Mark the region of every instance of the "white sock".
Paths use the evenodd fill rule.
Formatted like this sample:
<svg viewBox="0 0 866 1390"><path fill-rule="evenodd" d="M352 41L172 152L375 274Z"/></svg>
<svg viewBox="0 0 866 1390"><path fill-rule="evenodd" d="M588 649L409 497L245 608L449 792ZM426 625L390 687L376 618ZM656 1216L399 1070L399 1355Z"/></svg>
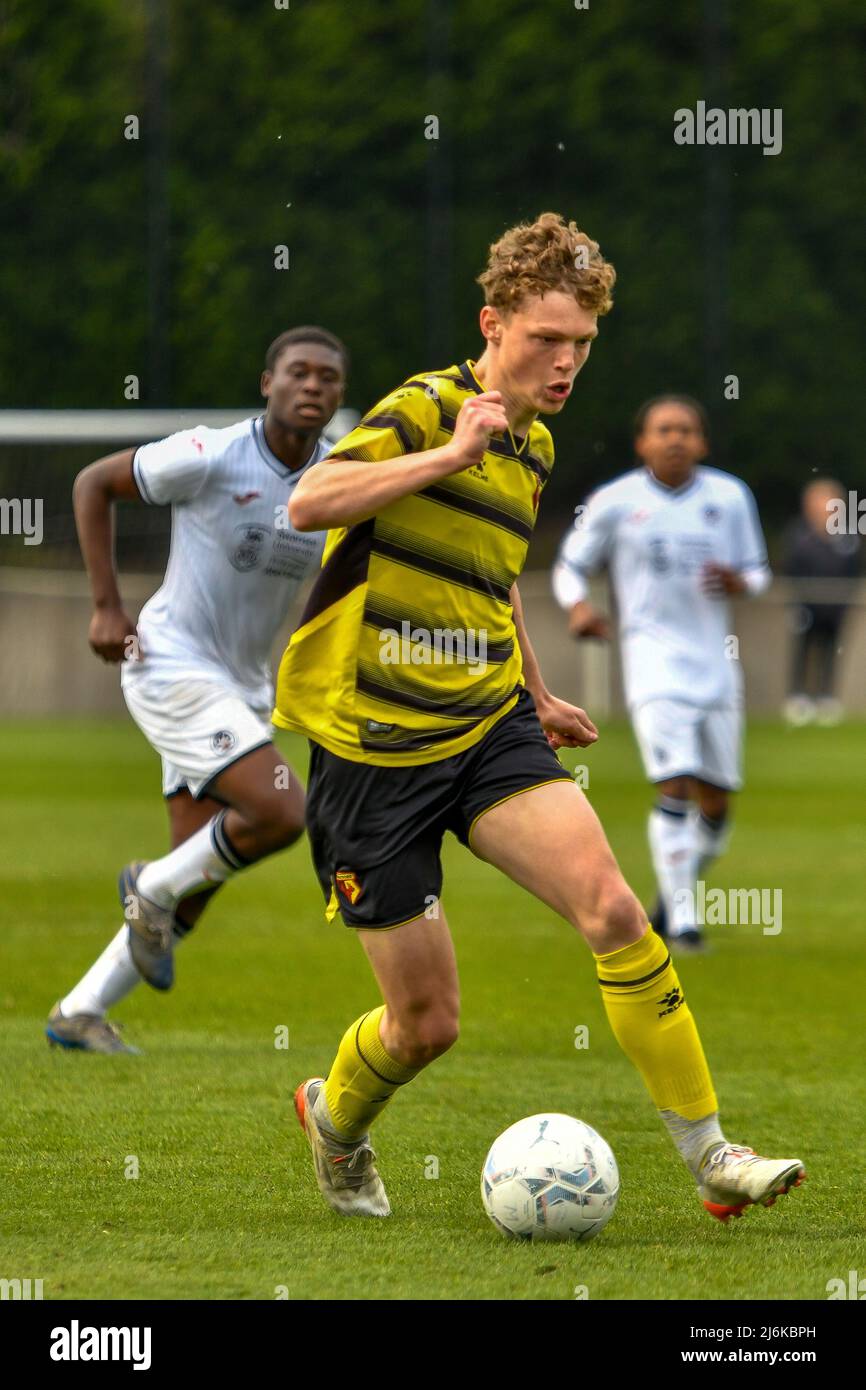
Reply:
<svg viewBox="0 0 866 1390"><path fill-rule="evenodd" d="M102 1016L106 1010L127 994L141 978L132 960L128 944L129 927L125 924L82 978L60 1002L61 1012L67 1018L77 1014L84 1014Z"/></svg>
<svg viewBox="0 0 866 1390"><path fill-rule="evenodd" d="M681 1156L697 1181L705 1160L710 1150L726 1143L725 1139L720 1127L718 1112L698 1120L689 1120L670 1109L658 1111Z"/></svg>
<svg viewBox="0 0 866 1390"><path fill-rule="evenodd" d="M667 914L667 928L669 935L674 936L689 928L695 928L695 902L698 860L698 852L692 823L688 814L689 802L661 795L649 815L648 832L653 863L659 888Z"/></svg>
<svg viewBox="0 0 866 1390"><path fill-rule="evenodd" d="M128 927L125 923L103 952L77 984L60 1002L61 1013L67 1018L77 1014L103 1016L105 1012L130 993L133 988L141 982L141 976L133 962L128 943ZM185 937L191 928L182 925L173 932L175 945Z"/></svg>
<svg viewBox="0 0 866 1390"><path fill-rule="evenodd" d="M691 816L698 858L698 877L727 847L730 836L730 823L726 815L716 821L705 816L698 806L692 806Z"/></svg>
<svg viewBox="0 0 866 1390"><path fill-rule="evenodd" d="M138 892L161 907L173 910L180 899L205 885L225 882L248 862L239 855L226 836L223 823L227 812L226 808L179 846L161 858L150 862L140 873L137 884Z"/></svg>

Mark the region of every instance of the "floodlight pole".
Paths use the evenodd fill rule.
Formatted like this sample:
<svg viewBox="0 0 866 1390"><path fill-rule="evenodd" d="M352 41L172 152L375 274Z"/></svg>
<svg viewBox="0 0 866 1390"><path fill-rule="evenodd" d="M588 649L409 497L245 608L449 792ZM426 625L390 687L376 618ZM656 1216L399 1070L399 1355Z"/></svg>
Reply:
<svg viewBox="0 0 866 1390"><path fill-rule="evenodd" d="M452 19L450 0L427 0L427 69L428 115L435 115L439 122L438 139L428 141L425 267L427 288L426 321L427 336L426 355L431 367L442 367L450 362L454 354L453 296L453 134L449 122L453 118L454 108L451 99L450 66Z"/></svg>
<svg viewBox="0 0 866 1390"><path fill-rule="evenodd" d="M730 160L727 146L704 147L704 360L705 394L713 435L712 458L719 467L726 467L728 456L728 416L724 394L724 378L738 369L730 355L728 337L729 252L731 235ZM729 27L728 0L703 0L703 23L704 80L707 108L726 108L728 103L727 58Z"/></svg>
<svg viewBox="0 0 866 1390"><path fill-rule="evenodd" d="M147 275L147 375L143 385L143 401L151 406L168 407L171 403L171 395L169 258L170 212L168 181L168 104L166 79L169 36L166 0L147 0L146 98L145 108L147 227L146 271Z"/></svg>

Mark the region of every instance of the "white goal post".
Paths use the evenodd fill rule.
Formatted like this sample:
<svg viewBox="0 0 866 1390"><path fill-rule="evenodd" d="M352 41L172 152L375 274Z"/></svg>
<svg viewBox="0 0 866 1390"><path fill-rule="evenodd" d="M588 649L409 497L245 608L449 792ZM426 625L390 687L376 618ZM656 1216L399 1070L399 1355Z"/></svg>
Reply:
<svg viewBox="0 0 866 1390"><path fill-rule="evenodd" d="M72 409L0 410L0 446L20 444L40 445L61 444L122 444L129 441L146 442L163 438L177 431L203 425L212 428L224 428L263 411L264 401L253 407L233 409L129 409L119 408L84 410ZM359 411L342 407L337 411L323 431L329 441L334 442L350 431L361 417Z"/></svg>

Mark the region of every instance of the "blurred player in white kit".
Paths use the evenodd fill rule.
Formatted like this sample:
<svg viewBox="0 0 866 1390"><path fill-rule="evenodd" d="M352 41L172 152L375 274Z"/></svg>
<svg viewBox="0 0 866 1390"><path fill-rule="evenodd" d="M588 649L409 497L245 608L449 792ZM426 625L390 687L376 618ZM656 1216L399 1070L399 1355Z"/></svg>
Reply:
<svg viewBox="0 0 866 1390"><path fill-rule="evenodd" d="M267 350L260 388L268 406L263 414L220 430L200 426L95 462L77 476L74 494L75 518L95 603L88 636L92 650L106 662L122 662L121 684L130 714L162 760L162 789L168 813L172 849L157 861L129 863L119 877L126 922L83 978L52 1008L45 1031L51 1044L89 1052L132 1052L106 1014L143 978L156 989L167 990L174 983L174 947L191 929L215 892L239 870L294 843L304 830L304 790L272 741L273 691L269 652L301 583L320 568L325 532L297 532L288 519L288 502L300 478L333 447L321 434L343 398L348 358L343 342L325 329L308 325L283 332ZM114 566L113 508L119 499L172 507L171 553L163 585L142 609L136 626L123 607Z"/></svg>
<svg viewBox="0 0 866 1390"><path fill-rule="evenodd" d="M729 596L762 594L772 581L754 495L741 479L702 463L709 450L709 424L702 404L685 395L665 394L643 403L635 420L635 449L640 465L596 490L561 545L552 576L556 600L569 614L569 632L576 638L610 638L609 620L587 601L590 576L608 569L618 609L620 645L626 701L648 779L658 795L649 817L649 842L660 895L652 925L681 950L703 950L705 941L696 910L696 882L728 842L731 794L742 787L743 680L731 626Z"/></svg>

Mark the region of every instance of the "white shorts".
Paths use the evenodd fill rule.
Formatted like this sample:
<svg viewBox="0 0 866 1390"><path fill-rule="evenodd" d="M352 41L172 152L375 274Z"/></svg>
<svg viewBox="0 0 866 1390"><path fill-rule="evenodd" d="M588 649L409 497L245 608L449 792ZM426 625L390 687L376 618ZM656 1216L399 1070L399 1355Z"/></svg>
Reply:
<svg viewBox="0 0 866 1390"><path fill-rule="evenodd" d="M733 791L742 788L742 706L738 704L710 707L702 707L678 700L666 698L648 701L632 710L632 721L648 780L653 783L684 775L692 776L720 788Z"/></svg>
<svg viewBox="0 0 866 1390"><path fill-rule="evenodd" d="M162 759L162 794L167 797L185 788L197 799L207 794L208 784L221 772L251 751L272 741L273 731L270 721L270 709L252 709L233 685L195 676L181 680L141 671L129 677L124 670L122 685L124 697L133 719Z"/></svg>

